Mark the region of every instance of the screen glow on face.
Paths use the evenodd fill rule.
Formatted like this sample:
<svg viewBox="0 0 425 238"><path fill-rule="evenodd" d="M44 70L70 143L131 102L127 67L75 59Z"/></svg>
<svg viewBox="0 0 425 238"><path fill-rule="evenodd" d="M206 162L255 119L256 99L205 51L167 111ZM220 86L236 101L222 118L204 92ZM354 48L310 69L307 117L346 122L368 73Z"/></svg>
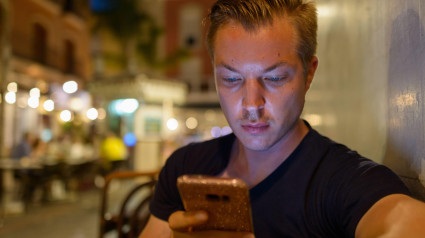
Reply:
<svg viewBox="0 0 425 238"><path fill-rule="evenodd" d="M290 133L303 110L305 94L308 87L303 72L302 63L297 53L294 29L287 21L276 19L274 24L265 26L254 32L247 32L239 23L233 22L222 26L217 32L214 50L214 70L217 89L223 111L233 131L245 147L254 150L266 150L281 142Z"/></svg>

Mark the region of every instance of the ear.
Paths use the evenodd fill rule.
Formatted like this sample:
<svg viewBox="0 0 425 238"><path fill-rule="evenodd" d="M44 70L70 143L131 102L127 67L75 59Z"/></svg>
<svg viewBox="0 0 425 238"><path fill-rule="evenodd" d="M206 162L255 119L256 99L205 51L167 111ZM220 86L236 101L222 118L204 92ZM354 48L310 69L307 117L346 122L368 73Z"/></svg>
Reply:
<svg viewBox="0 0 425 238"><path fill-rule="evenodd" d="M307 70L308 70L307 74L306 83L306 92L309 89L314 77L316 70L318 66L318 58L315 56L314 55L308 66Z"/></svg>

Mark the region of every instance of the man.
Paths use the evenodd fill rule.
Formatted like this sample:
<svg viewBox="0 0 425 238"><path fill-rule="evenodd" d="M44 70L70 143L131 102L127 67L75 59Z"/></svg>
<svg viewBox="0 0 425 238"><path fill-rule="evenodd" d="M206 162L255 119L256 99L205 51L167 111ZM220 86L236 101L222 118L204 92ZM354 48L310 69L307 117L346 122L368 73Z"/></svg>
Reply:
<svg viewBox="0 0 425 238"><path fill-rule="evenodd" d="M15 146L12 150L11 154L11 158L16 159L27 158L31 157L32 149L34 148L32 148L36 138L31 134L32 133L27 132L25 133L24 133L23 137L20 143Z"/></svg>
<svg viewBox="0 0 425 238"><path fill-rule="evenodd" d="M176 151L170 158L162 170L151 207L152 216L141 237L236 237L253 237L253 234L214 231L200 232L190 232L190 228L208 221L208 215L204 212L184 212L176 185L176 178L183 174L205 174L223 177L240 177L250 188L250 193L255 237L379 237L424 237L425 205L407 196L408 190L395 174L385 167L362 157L355 152L320 135L300 118L306 94L312 82L318 63L315 53L316 47L317 17L314 5L300 0L219 0L211 9L208 45L214 66L216 85L222 108L234 134L206 142L189 145Z"/></svg>

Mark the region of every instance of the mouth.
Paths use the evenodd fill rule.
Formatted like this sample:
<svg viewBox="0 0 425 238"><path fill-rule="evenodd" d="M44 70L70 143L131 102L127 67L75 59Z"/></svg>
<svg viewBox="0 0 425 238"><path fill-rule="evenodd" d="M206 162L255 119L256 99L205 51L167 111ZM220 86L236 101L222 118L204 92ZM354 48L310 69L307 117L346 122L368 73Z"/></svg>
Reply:
<svg viewBox="0 0 425 238"><path fill-rule="evenodd" d="M260 134L266 131L270 126L268 123L258 122L256 123L245 123L241 125L244 131L248 132L250 134Z"/></svg>

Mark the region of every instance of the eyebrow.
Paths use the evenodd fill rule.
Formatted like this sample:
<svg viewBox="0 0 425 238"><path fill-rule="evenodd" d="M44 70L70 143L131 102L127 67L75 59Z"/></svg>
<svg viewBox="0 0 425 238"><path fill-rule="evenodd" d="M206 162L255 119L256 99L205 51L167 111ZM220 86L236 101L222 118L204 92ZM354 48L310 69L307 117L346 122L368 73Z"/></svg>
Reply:
<svg viewBox="0 0 425 238"><path fill-rule="evenodd" d="M288 65L288 63L284 61L281 61L269 67L264 70L263 69L263 73L266 73L274 70L279 67L284 65ZM238 70L229 65L224 63L221 63L216 66L217 67L222 67L227 69L233 72L240 73Z"/></svg>
<svg viewBox="0 0 425 238"><path fill-rule="evenodd" d="M239 73L239 71L229 65L224 63L221 63L217 65L216 68L221 67L225 68L233 72L235 72Z"/></svg>
<svg viewBox="0 0 425 238"><path fill-rule="evenodd" d="M266 73L274 70L279 67L284 65L288 65L288 63L284 61L281 61L267 68L262 72L265 73Z"/></svg>

